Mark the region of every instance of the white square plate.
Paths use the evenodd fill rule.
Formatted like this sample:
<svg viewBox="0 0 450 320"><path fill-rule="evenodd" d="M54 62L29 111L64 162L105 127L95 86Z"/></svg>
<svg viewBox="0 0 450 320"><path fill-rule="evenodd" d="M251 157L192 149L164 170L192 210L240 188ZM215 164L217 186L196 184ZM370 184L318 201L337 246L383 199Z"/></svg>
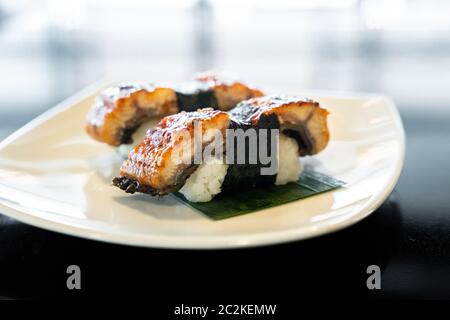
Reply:
<svg viewBox="0 0 450 320"><path fill-rule="evenodd" d="M304 160L317 170L347 182L345 187L319 195L272 208L220 221L213 221L169 195L160 199L141 194L129 195L111 185L111 178L117 174L122 160L113 148L90 139L84 131L86 114L98 90L99 86L86 90L67 100L34 120L0 143L0 212L27 223L50 230L92 239L131 245L172 248L222 248L255 246L303 239L331 232L351 225L373 212L386 198L395 186L403 166L405 142L401 120L394 104L385 97L373 95L344 95L314 94L308 95L330 111L329 122L331 141L326 150L317 156Z"/></svg>

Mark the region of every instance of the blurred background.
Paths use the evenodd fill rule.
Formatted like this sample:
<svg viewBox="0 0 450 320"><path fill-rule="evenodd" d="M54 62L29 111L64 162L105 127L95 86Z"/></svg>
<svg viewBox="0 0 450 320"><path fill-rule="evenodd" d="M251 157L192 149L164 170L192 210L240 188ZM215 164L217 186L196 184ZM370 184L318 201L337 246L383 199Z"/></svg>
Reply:
<svg viewBox="0 0 450 320"><path fill-rule="evenodd" d="M121 80L147 80L153 82L178 82L190 77L193 72L212 68L225 70L240 74L242 78L272 91L299 92L303 90L327 90L379 92L391 96L399 106L403 115L448 116L450 91L450 1L441 0L252 0L248 1L236 0L169 0L161 1L113 0L69 1L47 0L0 0L0 138L4 137L43 111L88 85L100 79Z"/></svg>

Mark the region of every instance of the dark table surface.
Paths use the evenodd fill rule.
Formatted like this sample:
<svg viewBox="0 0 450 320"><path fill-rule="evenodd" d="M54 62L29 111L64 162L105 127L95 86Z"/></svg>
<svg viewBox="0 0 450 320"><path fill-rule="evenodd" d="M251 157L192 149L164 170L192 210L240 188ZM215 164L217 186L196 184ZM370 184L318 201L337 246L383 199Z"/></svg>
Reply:
<svg viewBox="0 0 450 320"><path fill-rule="evenodd" d="M167 303L207 302L226 303L263 301L271 303L296 300L300 297L319 298L450 298L450 127L446 118L403 115L407 138L407 150L405 166L397 187L383 205L370 216L356 225L335 233L313 239L259 248L209 251L147 249L116 245L77 238L40 229L0 215L0 296L7 298L76 297L116 296L121 298L134 297L151 297ZM69 291L66 287L66 267L72 264L79 265L82 271L82 289ZM381 267L381 290L368 290L366 286L366 267L374 264Z"/></svg>

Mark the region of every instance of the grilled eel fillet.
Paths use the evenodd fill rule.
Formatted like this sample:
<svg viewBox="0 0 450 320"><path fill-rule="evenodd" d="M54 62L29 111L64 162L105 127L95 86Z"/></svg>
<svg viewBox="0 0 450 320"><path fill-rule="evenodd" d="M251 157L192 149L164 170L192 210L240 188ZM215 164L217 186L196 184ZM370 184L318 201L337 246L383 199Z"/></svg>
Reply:
<svg viewBox="0 0 450 320"><path fill-rule="evenodd" d="M126 161L122 164L119 177L114 178L113 184L129 193L140 192L156 195L163 195L176 191L183 186L185 181L197 167L196 165L176 164L171 157L183 147L183 140L179 138L181 132L186 132L193 138L194 119L201 122L203 132L209 128L219 129L223 134L237 122L244 122L257 126L260 120L275 115L278 120L281 132L295 138L300 148L299 156L316 154L325 148L329 139L327 120L328 111L320 107L318 103L308 99L296 97L279 97L270 96L251 99L240 103L237 107L228 113L209 108L199 110L195 112L184 112L163 118L157 127L148 131L146 138L131 151ZM203 141L202 146L203 147L210 141Z"/></svg>
<svg viewBox="0 0 450 320"><path fill-rule="evenodd" d="M231 116L241 122L246 122L255 125L260 120L262 116L276 115L280 126L280 132L296 140L299 146L299 156L313 155L318 153L326 147L329 141L329 132L327 124L327 117L329 113L326 109L320 107L319 103L303 97L287 96L267 96L250 99L242 102L229 112Z"/></svg>
<svg viewBox="0 0 450 320"><path fill-rule="evenodd" d="M198 150L194 142L194 122L198 121L201 126L202 134L209 129L217 129L225 137L225 131L229 126L229 115L225 112L208 108L193 112L183 112L163 118L155 128L149 130L145 139L130 152L127 160L122 164L119 177L114 178L113 184L129 193L133 193L137 191L157 195L162 195L179 190L189 176L197 167L192 161L194 154ZM212 142L213 138L204 133L201 148ZM176 157L181 155L189 158L189 162L180 161Z"/></svg>
<svg viewBox="0 0 450 320"><path fill-rule="evenodd" d="M113 146L132 143L132 135L143 122L152 117L161 117L181 111L194 111L201 107L211 107L215 109L228 110L233 107L239 102L250 98L264 95L261 91L251 88L237 81L210 73L204 73L196 76L194 80L185 84L177 90L169 88L157 87L144 83L126 83L106 89L98 96L87 117L86 131L92 138Z"/></svg>

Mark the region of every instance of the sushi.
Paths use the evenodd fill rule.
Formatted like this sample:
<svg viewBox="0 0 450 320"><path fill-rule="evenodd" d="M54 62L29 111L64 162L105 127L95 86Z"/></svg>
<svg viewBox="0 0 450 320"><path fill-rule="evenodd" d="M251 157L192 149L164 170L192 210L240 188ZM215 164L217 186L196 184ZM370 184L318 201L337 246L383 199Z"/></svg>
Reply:
<svg viewBox="0 0 450 320"><path fill-rule="evenodd" d="M282 185L292 181L297 181L302 171L301 163L298 157L317 154L325 148L329 140L327 121L328 111L320 107L318 103L302 97L278 96L265 96L242 101L234 108L228 112L206 108L190 112L183 112L166 117L154 128L149 130L144 140L131 151L121 167L119 176L113 179L113 184L128 193L141 192L156 196L161 196L178 191L190 202L209 202L219 193L230 193L245 189L268 185ZM195 162L195 155L209 149L214 151L211 158L204 157L201 162ZM202 138L199 143L195 141L195 133L200 124ZM217 135L207 135L209 129L225 137L217 140ZM249 150L253 148L257 155L253 160ZM238 144L239 137L244 137Z"/></svg>
<svg viewBox="0 0 450 320"><path fill-rule="evenodd" d="M263 96L262 92L246 85L229 76L222 74L209 73L200 73L191 81L182 85L178 88L157 87L146 83L124 83L108 88L100 93L90 110L87 117L86 131L94 139L113 146L129 145L134 142L140 142L145 136L147 129L156 126L162 117L182 111L194 111L200 107L210 107L221 110L228 110L241 101L254 97Z"/></svg>
<svg viewBox="0 0 450 320"><path fill-rule="evenodd" d="M202 130L215 129L224 134L229 125L230 119L226 112L208 108L192 112L183 112L163 118L156 127L148 130L146 138L131 151L121 167L120 176L113 180L113 184L129 193L140 192L161 196L178 190L192 173L197 169L198 165L190 161L197 150L193 142L195 121L201 122ZM185 157L189 157L188 161L182 162L174 156L184 152ZM206 139L199 148L203 149L211 141Z"/></svg>

